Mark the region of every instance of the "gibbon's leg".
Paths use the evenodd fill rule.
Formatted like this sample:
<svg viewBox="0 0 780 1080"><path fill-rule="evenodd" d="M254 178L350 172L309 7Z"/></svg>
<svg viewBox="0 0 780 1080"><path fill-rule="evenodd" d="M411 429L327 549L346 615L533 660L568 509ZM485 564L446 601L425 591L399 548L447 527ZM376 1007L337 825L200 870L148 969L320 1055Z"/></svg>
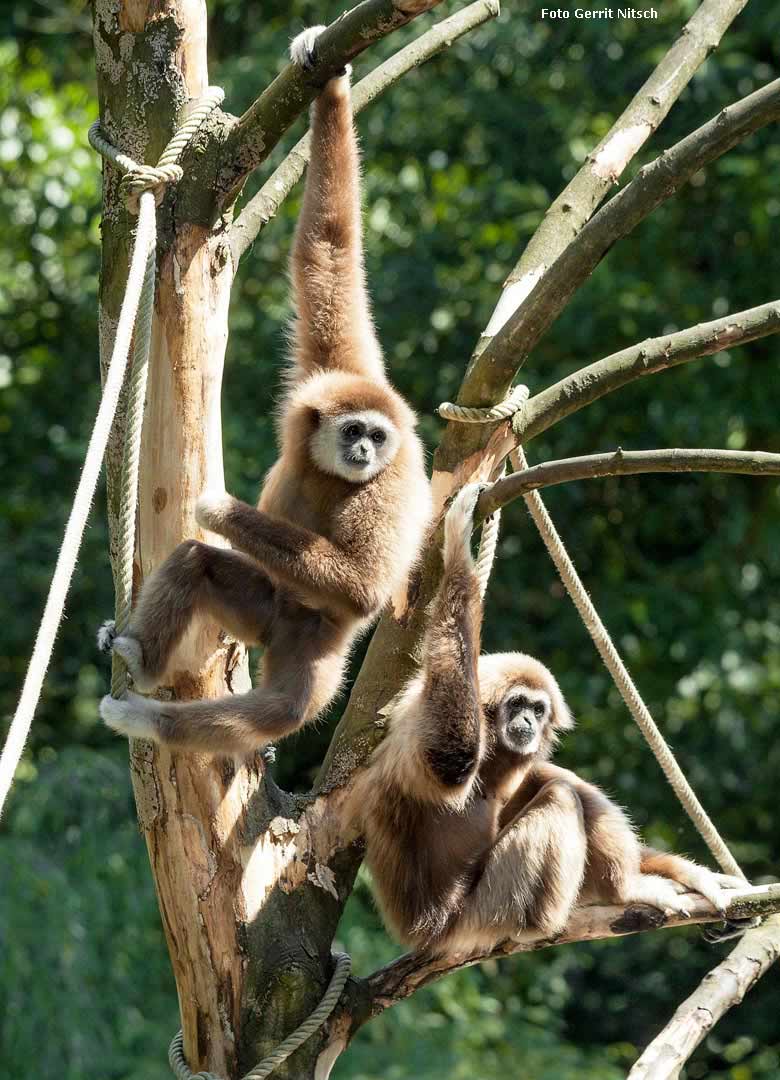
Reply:
<svg viewBox="0 0 780 1080"><path fill-rule="evenodd" d="M644 846L641 850L641 875L657 875L664 879L668 879L691 891L697 892L706 898L715 909L722 913L727 909L729 902L728 891L744 889L747 884L738 877L714 872L678 855L656 851Z"/></svg>
<svg viewBox="0 0 780 1080"><path fill-rule="evenodd" d="M182 542L144 584L125 634L110 640L110 625L102 627L97 640L107 641L124 658L137 690L149 691L159 684L174 650L197 613L212 615L229 633L247 644L263 643L268 636L274 606L275 590L269 578L252 559L238 552L215 548L195 540Z"/></svg>
<svg viewBox="0 0 780 1080"><path fill-rule="evenodd" d="M175 748L217 754L248 754L295 731L319 712L336 693L341 682L346 654L341 639L318 613L305 608L290 599L278 623L284 631L267 646L263 661L263 684L246 694L193 702L164 702L131 694L121 701L106 697L101 704L101 714L106 723L115 730L130 737L151 739Z"/></svg>
<svg viewBox="0 0 780 1080"><path fill-rule="evenodd" d="M361 226L359 155L353 123L349 72L328 81L311 107L311 152L303 203L295 235L291 263L296 318L294 324L294 355L300 371L306 374L321 368L335 367L384 381L385 375L381 351L374 332L364 273ZM292 61L308 71L316 64L316 38L324 27L311 27L292 41L290 52Z"/></svg>
<svg viewBox="0 0 780 1080"><path fill-rule="evenodd" d="M457 947L458 942L489 946L509 938L554 937L565 928L580 891L586 864L586 840L581 801L573 786L563 780L550 780L504 830L488 854L483 873L464 903L463 912L446 941Z"/></svg>

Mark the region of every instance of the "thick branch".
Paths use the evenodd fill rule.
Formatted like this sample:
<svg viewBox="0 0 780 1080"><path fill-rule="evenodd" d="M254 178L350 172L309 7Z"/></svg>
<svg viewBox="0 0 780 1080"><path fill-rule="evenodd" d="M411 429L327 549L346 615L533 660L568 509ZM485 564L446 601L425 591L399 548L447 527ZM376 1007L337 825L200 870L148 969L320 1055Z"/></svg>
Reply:
<svg viewBox="0 0 780 1080"><path fill-rule="evenodd" d="M520 442L526 442L561 420L610 392L644 376L658 372L700 357L714 354L780 331L780 300L779 300L674 333L647 340L608 356L573 373L531 398L513 422L513 428Z"/></svg>
<svg viewBox="0 0 780 1080"><path fill-rule="evenodd" d="M425 986L451 972L493 958L577 942L619 937L644 931L720 921L722 917L699 894L687 894L688 919L679 914L666 915L658 909L643 905L616 906L598 905L575 909L568 927L561 935L553 939L530 938L524 941L507 941L495 950L454 957L433 957L424 953L405 954L372 974L346 1004L345 1012L349 1014L349 1039L362 1024ZM729 918L742 918L780 911L780 885L773 884L749 889L734 894L727 914ZM343 1038L345 1025L342 1017L335 1024Z"/></svg>
<svg viewBox="0 0 780 1080"><path fill-rule="evenodd" d="M780 454L757 451L733 451L717 449L665 449L641 451L624 451L619 448L613 452L548 461L521 472L514 473L498 481L481 495L478 504L478 518L483 519L529 491L577 480L644 473L709 472L755 475L780 475Z"/></svg>
<svg viewBox="0 0 780 1080"><path fill-rule="evenodd" d="M730 106L640 170L636 177L595 216L568 245L481 354L478 367L489 368L500 386L508 386L529 352L565 307L574 292L587 278L616 241L624 237L695 174L761 127L780 118L780 80L775 80L762 89Z"/></svg>
<svg viewBox="0 0 780 1080"><path fill-rule="evenodd" d="M481 406L500 400L510 384L503 371L498 376L489 363L480 362L479 358L486 345L535 284L562 253L585 224L646 140L659 126L694 74L718 44L722 36L745 5L746 0L704 0L655 69L572 180L551 205L506 282L494 316L479 340L457 399L461 404ZM451 424L446 431L436 455L436 469L451 471L461 464L465 456L484 446L489 433L474 426Z"/></svg>
<svg viewBox="0 0 780 1080"><path fill-rule="evenodd" d="M748 931L728 957L709 972L694 992L680 1006L669 1023L647 1047L630 1072L627 1080L675 1080L697 1047L727 1011L742 1002L745 995L780 957L780 919L774 917L755 929Z"/></svg>
<svg viewBox="0 0 780 1080"><path fill-rule="evenodd" d="M229 206L235 199L248 174L266 158L284 133L316 95L318 87L374 42L439 4L442 0L365 0L330 24L318 39L316 72L307 72L289 63L244 114L232 130L225 144L223 162L219 178L221 208Z"/></svg>
<svg viewBox="0 0 780 1080"><path fill-rule="evenodd" d="M437 24L375 69L367 76L355 85L353 92L353 110L356 114L412 69L419 66L454 43L457 39L488 20L497 17L500 11L498 0L477 0L466 8ZM293 148L252 199L248 202L234 224L231 233L232 251L237 261L269 221L274 217L294 186L302 176L309 161L310 137L308 132Z"/></svg>

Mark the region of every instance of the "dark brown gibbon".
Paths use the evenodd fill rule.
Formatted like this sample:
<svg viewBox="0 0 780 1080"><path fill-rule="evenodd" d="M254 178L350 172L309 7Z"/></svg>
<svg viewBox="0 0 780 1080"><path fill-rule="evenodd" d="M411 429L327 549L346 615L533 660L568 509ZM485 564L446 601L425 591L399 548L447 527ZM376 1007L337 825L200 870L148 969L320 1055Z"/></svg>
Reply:
<svg viewBox="0 0 780 1080"><path fill-rule="evenodd" d="M743 886L738 879L716 874L679 856L658 852L642 845L625 813L595 786L548 762L560 733L573 725L571 715L554 676L538 661L520 652L479 656L481 605L470 545L474 509L480 488L469 484L456 498L445 521L444 576L430 611L419 673L410 681L391 710L388 733L354 786L346 810L366 836L367 860L387 927L405 945L449 954L488 950L503 941L555 936L563 930L575 905L592 903L645 903L669 912L684 912L684 890L699 891L720 912L728 905L725 889Z"/></svg>
<svg viewBox="0 0 780 1080"><path fill-rule="evenodd" d="M265 646L260 684L248 694L186 703L165 702L130 694L122 700L103 698L100 712L106 724L124 735L155 740L179 748L226 754L251 752L285 736L320 715L338 691L351 645L391 598L403 588L426 533L431 513L430 491L414 412L389 383L372 321L363 265L358 147L353 126L349 73L327 81L312 108L311 157L303 205L294 241L291 268L294 294L293 361L278 419L280 457L267 476L256 509L220 491L204 493L195 508L198 524L230 541L233 551L190 540L181 544L143 586L127 632L115 638L110 623L100 631L98 643L115 649L126 661L136 689L147 693L163 681L175 650L195 616L207 615L240 641ZM291 48L292 61L311 69L318 27L295 38Z"/></svg>

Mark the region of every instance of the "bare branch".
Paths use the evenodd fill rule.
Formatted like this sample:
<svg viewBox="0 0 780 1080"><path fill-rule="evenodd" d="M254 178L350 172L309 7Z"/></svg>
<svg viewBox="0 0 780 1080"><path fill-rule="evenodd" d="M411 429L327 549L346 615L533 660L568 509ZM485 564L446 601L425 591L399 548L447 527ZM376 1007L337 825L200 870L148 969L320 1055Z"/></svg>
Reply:
<svg viewBox="0 0 780 1080"><path fill-rule="evenodd" d="M363 980L351 980L344 1007L334 1018L331 1028L331 1040L337 1039L342 1050L362 1024L445 975L485 960L577 942L619 937L640 932L719 921L722 919L702 896L692 893L686 896L689 918L676 914L666 915L658 909L644 905L613 906L595 905L576 909L566 930L555 939L529 938L522 941L507 941L494 950L458 956L434 956L421 952L405 954ZM768 914L780 910L780 885L774 884L748 888L733 895L726 915L730 918L741 918Z"/></svg>
<svg viewBox="0 0 780 1080"><path fill-rule="evenodd" d="M479 369L489 369L500 387L507 387L530 351L564 308L575 291L589 276L616 241L624 237L695 174L758 129L780 117L780 79L723 110L714 118L643 167L631 182L602 208L571 242L522 301L502 329L497 332L480 356ZM467 373L463 391L471 379Z"/></svg>
<svg viewBox="0 0 780 1080"><path fill-rule="evenodd" d="M757 451L733 451L718 449L662 449L642 451L624 451L620 448L613 452L549 461L501 479L483 493L478 502L478 517L483 519L529 491L577 480L646 473L707 472L754 475L780 475L780 454Z"/></svg>
<svg viewBox="0 0 780 1080"><path fill-rule="evenodd" d="M419 66L453 44L457 39L490 19L497 17L500 11L498 0L477 0L463 10L440 22L379 66L354 86L353 94L353 109L356 114L412 69ZM308 132L293 148L256 194L246 205L231 229L231 245L236 261L241 257L267 223L274 217L294 186L302 176L309 161L310 139Z"/></svg>
<svg viewBox="0 0 780 1080"><path fill-rule="evenodd" d="M675 1080L697 1047L727 1011L742 1002L745 995L780 957L780 919L773 917L760 926L747 932L726 959L708 973L694 992L679 1007L670 1021L648 1046L630 1071L628 1080Z"/></svg>
<svg viewBox="0 0 780 1080"><path fill-rule="evenodd" d="M659 126L694 74L718 44L722 36L745 5L746 0L704 0L655 69L571 181L551 205L506 282L494 316L479 340L457 399L460 404L480 406L499 401L512 381L496 377L489 364L478 362L482 351L535 283L557 259L585 224L646 140ZM452 471L469 455L483 447L489 434L480 428L451 424L446 430L436 456L436 469Z"/></svg>
<svg viewBox="0 0 780 1080"><path fill-rule="evenodd" d="M644 376L662 371L700 357L710 355L780 332L780 300L766 304L657 338L649 339L613 354L580 369L532 397L513 421L513 429L519 441L525 443L561 420L610 392Z"/></svg>
<svg viewBox="0 0 780 1080"><path fill-rule="evenodd" d="M222 209L232 204L249 173L265 160L284 133L316 95L317 86L336 73L371 44L438 5L442 0L365 0L332 22L317 40L317 72L305 72L295 65L289 63L238 121L225 142L222 168L219 175L220 205Z"/></svg>

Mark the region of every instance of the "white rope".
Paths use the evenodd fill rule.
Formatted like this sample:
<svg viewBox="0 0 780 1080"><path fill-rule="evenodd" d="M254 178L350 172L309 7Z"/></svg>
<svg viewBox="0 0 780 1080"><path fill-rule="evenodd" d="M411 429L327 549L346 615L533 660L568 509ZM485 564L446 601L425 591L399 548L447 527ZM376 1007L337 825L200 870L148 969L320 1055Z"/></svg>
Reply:
<svg viewBox="0 0 780 1080"><path fill-rule="evenodd" d="M332 1013L340 998L351 969L351 958L345 953L336 953L334 971L323 998L313 1012L274 1050L244 1076L243 1080L264 1080L321 1027ZM207 1072L192 1073L185 1059L183 1049L183 1033L179 1031L169 1046L169 1064L178 1080L220 1080L214 1074Z"/></svg>
<svg viewBox="0 0 780 1080"><path fill-rule="evenodd" d="M3 808L25 746L51 657L52 650L63 615L64 607L122 389L136 316L149 271L153 274L156 229L155 206L160 184L174 178L172 158L179 155L205 114L200 103L171 141L160 159L163 172L139 166L129 158L121 154L104 139L96 122L90 130L90 142L132 178L135 184L130 193L132 199L138 199L138 220L126 287L101 399L63 539L19 702L0 759L0 814ZM217 91L209 90L207 112L216 104ZM138 337L149 336L147 327ZM134 536L134 511L130 535ZM186 138L180 139L186 128Z"/></svg>
<svg viewBox="0 0 780 1080"><path fill-rule="evenodd" d="M717 862L726 873L746 879L744 874L687 780L672 751L650 713L592 602L538 491L524 493L524 500L563 583L617 688L681 804ZM520 471L529 467L522 448L518 448L512 455L513 466Z"/></svg>

